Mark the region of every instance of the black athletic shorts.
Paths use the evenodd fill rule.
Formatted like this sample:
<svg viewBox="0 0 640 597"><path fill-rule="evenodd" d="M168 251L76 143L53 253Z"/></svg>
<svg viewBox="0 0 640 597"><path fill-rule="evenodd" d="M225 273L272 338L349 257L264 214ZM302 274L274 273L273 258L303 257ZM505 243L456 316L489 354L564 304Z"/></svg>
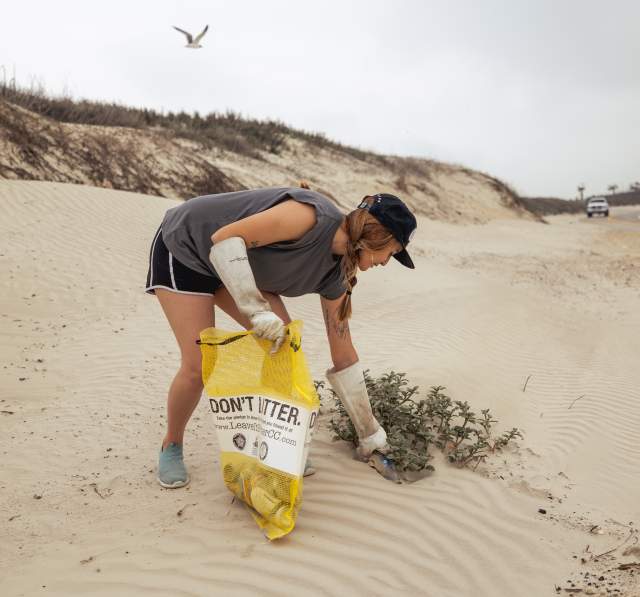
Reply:
<svg viewBox="0 0 640 597"><path fill-rule="evenodd" d="M203 295L214 295L216 290L222 286L222 282L216 277L202 274L191 269L177 260L168 249L163 240L160 227L155 235L151 246L148 271L145 292L155 295L155 289L160 288L166 289L177 293Z"/></svg>

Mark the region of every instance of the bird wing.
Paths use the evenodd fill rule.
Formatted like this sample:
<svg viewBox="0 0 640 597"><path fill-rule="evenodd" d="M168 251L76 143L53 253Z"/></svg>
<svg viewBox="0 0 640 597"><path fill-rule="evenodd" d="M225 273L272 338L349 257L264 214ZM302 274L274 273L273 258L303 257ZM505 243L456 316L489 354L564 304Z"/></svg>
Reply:
<svg viewBox="0 0 640 597"><path fill-rule="evenodd" d="M195 43L198 43L204 36L208 30L208 24L207 24L204 29L195 39Z"/></svg>
<svg viewBox="0 0 640 597"><path fill-rule="evenodd" d="M179 28L175 26L173 26L173 28L182 33L187 37L188 43L192 43L193 42L193 38L191 34L190 33Z"/></svg>

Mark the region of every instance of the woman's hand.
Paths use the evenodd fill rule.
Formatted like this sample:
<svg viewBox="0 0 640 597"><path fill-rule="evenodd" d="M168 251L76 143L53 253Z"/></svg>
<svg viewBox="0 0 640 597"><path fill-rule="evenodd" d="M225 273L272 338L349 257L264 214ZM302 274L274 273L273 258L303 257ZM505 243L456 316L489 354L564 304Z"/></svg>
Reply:
<svg viewBox="0 0 640 597"><path fill-rule="evenodd" d="M358 445L356 451L359 458L367 461L374 451L385 453L390 451L386 433L373 414L361 364L359 362L339 371L331 369L326 372L327 378L333 390L340 400L352 422L358 438Z"/></svg>
<svg viewBox="0 0 640 597"><path fill-rule="evenodd" d="M259 311L250 316L252 330L256 336L270 340L274 342L271 352L276 353L284 341L286 333L283 321L273 311L269 310L267 311Z"/></svg>

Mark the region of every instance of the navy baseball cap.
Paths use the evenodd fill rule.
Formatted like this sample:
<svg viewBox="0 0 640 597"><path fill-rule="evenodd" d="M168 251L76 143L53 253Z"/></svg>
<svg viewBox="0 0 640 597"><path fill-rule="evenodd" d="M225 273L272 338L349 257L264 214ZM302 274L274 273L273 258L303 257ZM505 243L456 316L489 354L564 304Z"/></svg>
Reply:
<svg viewBox="0 0 640 597"><path fill-rule="evenodd" d="M402 245L403 249L392 256L403 265L411 269L415 268L414 264L406 249L417 227L417 223L415 217L408 208L397 196L384 193L380 193L372 196L373 202L369 205L366 201L368 197L365 197L358 207L366 210L391 232L395 239Z"/></svg>

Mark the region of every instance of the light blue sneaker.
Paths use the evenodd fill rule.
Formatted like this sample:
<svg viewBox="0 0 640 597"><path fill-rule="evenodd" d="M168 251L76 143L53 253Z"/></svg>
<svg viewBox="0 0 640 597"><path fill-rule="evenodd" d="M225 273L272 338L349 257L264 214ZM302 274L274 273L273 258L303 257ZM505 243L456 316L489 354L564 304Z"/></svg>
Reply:
<svg viewBox="0 0 640 597"><path fill-rule="evenodd" d="M160 485L165 488L179 488L185 486L191 481L184 464L182 445L172 442L162 449L162 447L159 455L158 474L157 478Z"/></svg>

